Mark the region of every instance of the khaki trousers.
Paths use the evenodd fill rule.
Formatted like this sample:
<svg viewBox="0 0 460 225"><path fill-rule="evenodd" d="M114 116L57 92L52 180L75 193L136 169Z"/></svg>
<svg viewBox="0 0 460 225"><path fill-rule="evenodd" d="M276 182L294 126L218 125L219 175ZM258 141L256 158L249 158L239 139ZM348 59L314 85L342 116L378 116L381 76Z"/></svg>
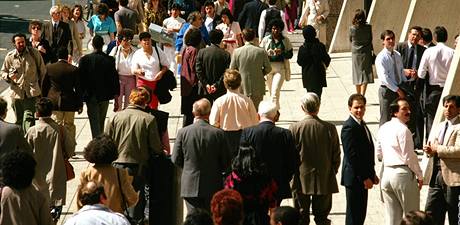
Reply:
<svg viewBox="0 0 460 225"><path fill-rule="evenodd" d="M59 125L61 125L65 127L68 133L73 139L75 142L76 134L76 127L74 123L75 113L76 112L64 111L53 111L52 114L52 119L56 121Z"/></svg>

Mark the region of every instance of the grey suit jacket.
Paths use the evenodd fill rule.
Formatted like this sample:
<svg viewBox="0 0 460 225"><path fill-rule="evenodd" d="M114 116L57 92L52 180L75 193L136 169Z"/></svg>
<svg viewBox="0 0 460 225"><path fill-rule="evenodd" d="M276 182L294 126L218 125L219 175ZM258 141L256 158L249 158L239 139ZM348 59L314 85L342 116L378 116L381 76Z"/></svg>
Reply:
<svg viewBox="0 0 460 225"><path fill-rule="evenodd" d="M23 150L32 153L30 146L29 146L24 137L24 135L19 126L15 124L9 123L1 119L0 120L0 156L8 152L18 150Z"/></svg>
<svg viewBox="0 0 460 225"><path fill-rule="evenodd" d="M223 188L223 182L222 173L228 168L230 160L230 154L224 133L221 129L213 127L207 121L199 120L192 124L179 130L176 139L172 156L172 160L176 166L182 168L181 187L181 197L204 197L211 198L214 193Z"/></svg>
<svg viewBox="0 0 460 225"><path fill-rule="evenodd" d="M268 56L264 49L254 45L252 43L246 42L244 46L236 49L233 53L230 66L231 69L236 69L240 72L242 80L241 89L242 87L242 93L247 96L263 96L265 93L265 83L264 76L270 72L272 68L269 61Z"/></svg>
<svg viewBox="0 0 460 225"><path fill-rule="evenodd" d="M307 115L303 120L290 125L289 130L292 132L296 149L300 156L301 164L297 175L294 179L293 187L294 191L301 192L307 195L320 195L338 193L338 187L336 177L340 164L340 145L337 131L334 125L324 121L315 116Z"/></svg>

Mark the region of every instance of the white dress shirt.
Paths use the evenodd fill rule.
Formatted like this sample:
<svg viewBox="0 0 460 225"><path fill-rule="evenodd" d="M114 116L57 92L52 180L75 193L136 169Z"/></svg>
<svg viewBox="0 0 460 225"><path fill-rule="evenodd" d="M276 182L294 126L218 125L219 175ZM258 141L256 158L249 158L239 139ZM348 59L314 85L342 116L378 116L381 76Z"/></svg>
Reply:
<svg viewBox="0 0 460 225"><path fill-rule="evenodd" d="M429 72L429 85L438 85L444 87L445 82L447 77L450 66L454 53L454 49L447 46L442 42L438 42L437 45L426 49L423 54L421 60L418 72L418 78L424 78Z"/></svg>
<svg viewBox="0 0 460 225"><path fill-rule="evenodd" d="M423 179L422 171L418 162L418 158L414 151L414 145L412 137L412 134L405 124L401 122L398 118L393 117L392 119L384 124L379 128L378 135L378 143L376 149L378 159L383 159L384 166L390 166L407 165L416 175L418 179Z"/></svg>
<svg viewBox="0 0 460 225"><path fill-rule="evenodd" d="M157 48L160 59L158 59L158 56L156 51L154 47L152 47L153 49L152 56L148 57L142 48L137 50L134 54L132 59L131 70L133 74L136 69L142 69L145 73L145 77L142 78L149 81L151 81L155 80L154 79L156 74L161 70L160 66L160 62L162 66L169 67L169 63L166 57L166 56L160 48Z"/></svg>
<svg viewBox="0 0 460 225"><path fill-rule="evenodd" d="M91 225L100 224L123 225L130 225L129 221L127 220L125 216L119 213L114 212L108 208L104 205L100 204L96 204L94 205L85 205L70 218L66 221L65 225Z"/></svg>
<svg viewBox="0 0 460 225"><path fill-rule="evenodd" d="M402 59L399 52L395 51L396 50L390 51L384 47L381 52L377 56L375 62L376 69L378 77L381 83L381 85L385 86L394 92L397 92L398 86L401 82L408 81L404 74L403 65ZM399 74L395 74L395 70L394 68L396 62L396 69ZM397 81L399 76L399 82Z"/></svg>
<svg viewBox="0 0 460 225"><path fill-rule="evenodd" d="M265 28L267 24L265 24L265 20L267 9L264 9L261 14L259 22L258 30L258 34L259 40L262 40L264 36L265 32ZM285 19L285 15L283 11L284 10L280 10L280 17L281 17L284 24L284 28L282 32L283 36L286 36L287 34L287 25ZM269 5L269 9L270 8L276 7L276 5ZM271 29L270 30L271 32Z"/></svg>

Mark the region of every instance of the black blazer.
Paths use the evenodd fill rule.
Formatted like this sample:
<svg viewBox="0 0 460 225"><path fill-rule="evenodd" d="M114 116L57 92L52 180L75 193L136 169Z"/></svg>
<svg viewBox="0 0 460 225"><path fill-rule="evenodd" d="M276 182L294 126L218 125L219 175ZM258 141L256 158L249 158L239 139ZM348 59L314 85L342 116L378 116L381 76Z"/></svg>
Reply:
<svg viewBox="0 0 460 225"><path fill-rule="evenodd" d="M101 51L102 52L94 52L90 54L84 56L80 59L79 66L80 82L82 90L82 97L84 102L87 102L90 98L95 97L98 102L103 101L107 101L119 95L119 83L118 74L115 68L115 62L114 58L109 56Z"/></svg>
<svg viewBox="0 0 460 225"><path fill-rule="evenodd" d="M299 156L296 152L293 137L289 130L275 126L275 124L269 121L264 121L255 126L243 129L240 139L241 143L247 143L254 147L256 151L257 157L260 161L265 164L268 170L268 174L275 180L279 188L276 194L276 196L279 200L285 198L291 198L291 192L289 183L294 173L299 168L300 162Z"/></svg>
<svg viewBox="0 0 460 225"><path fill-rule="evenodd" d="M217 91L211 95L212 99L216 99L226 93L226 89L223 84L223 75L225 71L229 67L231 59L230 54L226 51L211 43L211 46L199 50L196 61L196 74L199 81L199 86L198 95L203 96L208 95L206 88L206 85L216 85Z"/></svg>
<svg viewBox="0 0 460 225"><path fill-rule="evenodd" d="M368 139L364 126L359 125L351 116L344 123L341 132L341 138L344 154L342 166L342 173L341 184L345 186L350 186L358 184L364 185L363 181L369 178L373 180L375 176L374 164L375 166L374 157L374 148L373 141Z"/></svg>
<svg viewBox="0 0 460 225"><path fill-rule="evenodd" d="M297 61L298 65L302 67L302 79L304 88L312 88L325 87L327 86L326 77L326 68L329 66L331 59L329 55L326 50L325 45L316 38L310 42L305 42L299 49Z"/></svg>
<svg viewBox="0 0 460 225"><path fill-rule="evenodd" d="M407 41L406 42L402 42L397 44L396 49L401 55L403 63L404 68L408 69L407 68L409 57L409 47ZM418 44L416 46L416 53L417 57L416 62L416 69L420 68L419 67L422 56L426 48L425 47Z"/></svg>
<svg viewBox="0 0 460 225"><path fill-rule="evenodd" d="M53 103L54 110L61 111L77 111L83 106L82 102L80 82L80 77L78 68L70 64L65 61L58 61L58 62L46 65L47 69L42 86L42 92L43 96L50 98Z"/></svg>
<svg viewBox="0 0 460 225"><path fill-rule="evenodd" d="M248 28L250 28L254 30L257 37L258 33L258 31L257 33L260 17L260 16L263 10L268 8L268 5L259 0L253 0L251 1L246 3L243 7L241 12L238 17L233 14L235 18L237 18L240 25L242 30ZM264 37L258 37L261 39Z"/></svg>
<svg viewBox="0 0 460 225"><path fill-rule="evenodd" d="M52 49L53 53L51 57L51 62L56 62L58 58L57 55L57 50L60 48L67 48L70 56L71 54L72 56L73 49L72 36L69 24L61 21L58 24L57 30L53 33L53 25L51 21L44 23L42 30L43 30L41 38L44 39L48 41ZM53 35L56 35L57 36L53 38Z"/></svg>

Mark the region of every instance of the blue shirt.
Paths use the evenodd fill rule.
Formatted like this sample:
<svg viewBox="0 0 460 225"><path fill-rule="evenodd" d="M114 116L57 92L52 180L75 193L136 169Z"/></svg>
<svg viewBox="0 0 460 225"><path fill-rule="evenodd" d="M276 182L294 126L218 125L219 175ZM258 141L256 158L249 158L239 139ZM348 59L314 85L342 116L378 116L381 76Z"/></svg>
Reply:
<svg viewBox="0 0 460 225"><path fill-rule="evenodd" d="M404 74L402 58L401 59L400 53L394 50L391 52L384 47L381 52L377 56L375 62L376 69L378 78L381 81L381 85L385 86L394 92L397 92L398 86L401 82L408 81ZM396 70L398 74L395 74L395 63L396 65Z"/></svg>
<svg viewBox="0 0 460 225"><path fill-rule="evenodd" d="M107 35L110 33L114 33L116 32L116 28L115 23L111 17L107 16L105 20L103 21L101 21L98 15L93 15L88 22L87 27L91 30L96 34L101 35Z"/></svg>
<svg viewBox="0 0 460 225"><path fill-rule="evenodd" d="M184 23L177 36L177 37L175 45L176 52L180 52L182 49L183 44L184 40L183 39L185 35L191 24L187 22L188 23ZM201 25L199 29L200 29L203 41L207 44L205 45L210 45L209 35L207 30L205 26Z"/></svg>

